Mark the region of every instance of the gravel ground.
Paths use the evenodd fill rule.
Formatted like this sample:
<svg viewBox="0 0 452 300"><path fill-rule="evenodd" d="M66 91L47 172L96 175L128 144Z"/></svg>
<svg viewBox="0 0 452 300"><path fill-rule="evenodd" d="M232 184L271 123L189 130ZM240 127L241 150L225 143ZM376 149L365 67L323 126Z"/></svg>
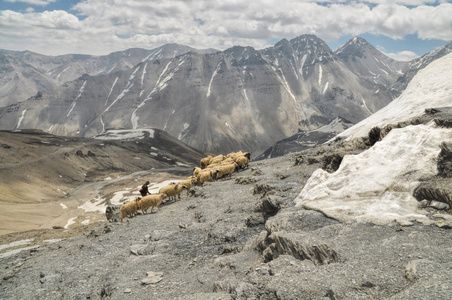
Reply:
<svg viewBox="0 0 452 300"><path fill-rule="evenodd" d="M423 225L401 226L395 222L386 227L365 223L344 224L326 217L319 212L295 208L293 201L313 171L322 164L322 156L312 151L302 154L291 154L278 158L251 163L247 169L234 174L232 178L196 187L190 197L183 193L180 201L163 203L158 211L119 222L105 223L82 234L0 259L0 299L452 299L452 233L449 229Z"/></svg>

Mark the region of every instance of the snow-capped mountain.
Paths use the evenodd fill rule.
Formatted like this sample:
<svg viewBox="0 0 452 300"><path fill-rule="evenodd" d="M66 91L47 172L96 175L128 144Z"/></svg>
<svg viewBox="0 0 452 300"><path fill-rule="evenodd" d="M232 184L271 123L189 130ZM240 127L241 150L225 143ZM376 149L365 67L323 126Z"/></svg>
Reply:
<svg viewBox="0 0 452 300"><path fill-rule="evenodd" d="M221 52L204 54L190 52L174 57L166 58L149 55L131 69L97 76L83 76L56 89L44 91L25 101L0 109L0 128L8 129L25 128L39 128L54 134L90 137L112 128L156 128L164 130L192 147L216 153L226 153L240 149L260 153L278 141L302 131L309 131L327 124L337 117L342 117L355 124L389 103L402 92L391 87L401 73L401 69L406 63L396 62L384 55L362 39L355 38L339 49L335 55L321 39L311 35L304 35L289 41L283 40L273 47L259 51L251 47L234 47Z"/></svg>
<svg viewBox="0 0 452 300"><path fill-rule="evenodd" d="M181 45L173 44L167 44L155 49L149 50L135 48L116 52L103 56L98 56L74 54L55 56L47 56L28 51L19 52L11 51L0 51L0 107L16 103L24 100L34 95L39 91L43 91L55 88L68 81L74 80L85 74L93 76L107 74L130 69L136 65L143 61L164 58L172 58L178 55L193 51L201 53L216 52L212 49L208 50L197 50L193 48Z"/></svg>
<svg viewBox="0 0 452 300"><path fill-rule="evenodd" d="M441 125L440 121L433 120L426 124L412 125L393 129L381 140L368 149L356 155L345 155L337 172L329 173L321 169L314 172L296 201L299 206L321 211L326 215L344 222L369 222L383 225L395 221L401 224L411 224L416 221L431 225L432 220L426 217L426 211L419 209L419 204L413 195L421 183L434 182L439 170L438 157L443 148L447 148L452 142L452 129L450 125L450 111L452 111L452 53L434 61L418 72L401 95L387 106L361 122L338 135L349 140L366 136L371 128L395 124L424 116L426 109L436 108L437 112L448 109L447 126ZM448 206L452 205L450 201L450 175L445 174L440 188L434 186L427 188L432 195L443 194ZM433 199L423 199L440 201L434 196Z"/></svg>

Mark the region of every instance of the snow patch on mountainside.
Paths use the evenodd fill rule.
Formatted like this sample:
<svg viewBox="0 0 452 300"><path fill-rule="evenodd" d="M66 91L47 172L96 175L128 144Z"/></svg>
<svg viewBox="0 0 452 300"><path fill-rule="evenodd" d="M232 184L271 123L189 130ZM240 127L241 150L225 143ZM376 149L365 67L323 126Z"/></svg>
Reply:
<svg viewBox="0 0 452 300"><path fill-rule="evenodd" d="M150 138L154 138L154 135L155 131L151 129L141 129L133 130L129 129L125 129L123 130L109 130L100 134L95 136L94 138L96 139L105 140L121 140L138 139L142 139L145 137L145 133L148 132Z"/></svg>
<svg viewBox="0 0 452 300"><path fill-rule="evenodd" d="M85 80L82 85L79 91L79 93L76 97L71 105L71 106L68 113L66 117L70 117L69 116L71 113L76 104L77 100L80 98L84 91L85 87L87 81Z"/></svg>
<svg viewBox="0 0 452 300"><path fill-rule="evenodd" d="M369 149L357 155L345 155L339 168L335 173L329 173L321 169L316 170L307 182L305 187L295 201L297 206L321 211L325 214L342 222L369 222L380 225L385 225L395 220L402 224L409 224L416 221L428 224L432 223L417 206L418 201L411 195L420 182L437 175L437 159L441 142L452 142L452 129L439 127L433 121L426 125L413 125L398 129L394 129L382 140ZM421 115L425 108L433 107L450 106L452 102L452 53L431 64L416 75L402 95L385 108L338 135L350 138L364 136L372 127L395 123Z"/></svg>

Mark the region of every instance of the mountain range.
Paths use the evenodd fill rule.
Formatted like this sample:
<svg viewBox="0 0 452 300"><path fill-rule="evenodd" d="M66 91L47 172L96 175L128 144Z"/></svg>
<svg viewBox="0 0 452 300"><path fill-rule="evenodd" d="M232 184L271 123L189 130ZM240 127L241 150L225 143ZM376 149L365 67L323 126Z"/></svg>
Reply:
<svg viewBox="0 0 452 300"><path fill-rule="evenodd" d="M0 110L0 129L37 128L57 135L91 137L110 129L129 129L152 128L162 129L188 145L197 149L214 153L226 153L240 149L254 152L254 157L279 141L303 131L314 130L329 123L338 117L357 123L384 107L401 94L413 76L430 62L452 51L451 43L412 62L399 62L388 57L361 38L355 37L334 52L323 41L314 35L303 35L291 40L283 39L273 47L261 50L238 46L222 51L205 50L201 52L178 45L166 45L152 51L130 50L105 57L81 59L87 67L77 69L76 56L44 73L53 78L47 85L64 82L61 86L41 90L31 97L22 101L4 101ZM4 78L2 89L4 95L11 95L11 89ZM16 53L17 65L28 63Z"/></svg>
<svg viewBox="0 0 452 300"><path fill-rule="evenodd" d="M0 246L0 267L2 278L0 298L5 299L214 299L427 299L450 300L452 279L452 217L450 213L452 202L452 54L448 54L417 73L400 96L383 109L344 131L327 143L275 158L249 162L249 167L233 173L231 177L197 186L178 200L163 202L157 211L140 212L134 217L119 221L120 205L135 198L143 180L164 184L193 173L191 164L204 154L186 147L181 142L158 130L108 130L94 139L61 137L35 132L0 132L0 152L2 183L14 176L16 188L0 183L1 197L7 187L15 193L27 181L36 183L36 190L27 189L28 197L8 197L9 203L2 203L1 221L12 227L12 216L21 214L29 224L38 218L42 223L39 229L2 235ZM162 170L131 171L144 166L171 167L179 162L179 178L171 174L158 175ZM40 185L47 185L54 196L44 197ZM337 118L327 130L342 126L346 121ZM24 225L16 221L13 231Z"/></svg>

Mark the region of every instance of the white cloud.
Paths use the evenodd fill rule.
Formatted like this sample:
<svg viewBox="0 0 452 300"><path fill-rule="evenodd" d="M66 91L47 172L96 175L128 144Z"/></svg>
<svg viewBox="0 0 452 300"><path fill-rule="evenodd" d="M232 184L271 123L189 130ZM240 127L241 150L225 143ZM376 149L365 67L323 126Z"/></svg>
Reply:
<svg viewBox="0 0 452 300"><path fill-rule="evenodd" d="M408 34L418 34L421 39L439 39L447 41L452 40L452 27L451 22L452 4L446 2L435 7L434 0L409 0L390 1L379 0L357 1L271 0L246 2L235 0L214 1L210 0L172 0L168 1L124 0L86 0L71 7L74 14L58 11L35 13L28 12L21 14L9 11L0 11L0 38L4 47L21 50L26 45L29 50L47 54L79 53L104 54L133 47L152 49L166 43L177 43L199 48L216 48L221 50L236 45L247 45L260 49L268 46L269 39L293 38L302 34L314 34L327 41L337 40L344 36L354 36L366 33L379 34L399 39ZM36 3L49 3L56 0L21 0ZM29 40L27 31L33 32L34 39ZM34 41L46 39L46 43ZM73 44L68 45L63 39Z"/></svg>
<svg viewBox="0 0 452 300"><path fill-rule="evenodd" d="M13 3L26 3L31 5L46 6L52 3L56 2L56 0L4 0L2 1Z"/></svg>
<svg viewBox="0 0 452 300"><path fill-rule="evenodd" d="M401 61L410 61L414 59L420 57L415 52L409 51L399 51L401 52L391 53L384 53L388 56L396 60Z"/></svg>

